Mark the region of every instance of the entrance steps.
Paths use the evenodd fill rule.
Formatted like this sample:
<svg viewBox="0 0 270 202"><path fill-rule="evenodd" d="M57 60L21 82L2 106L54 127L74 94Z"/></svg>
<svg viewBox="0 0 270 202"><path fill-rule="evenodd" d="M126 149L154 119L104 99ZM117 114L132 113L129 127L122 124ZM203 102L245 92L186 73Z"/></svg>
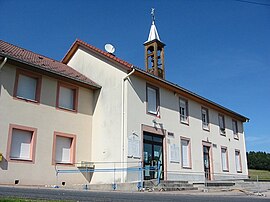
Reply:
<svg viewBox="0 0 270 202"><path fill-rule="evenodd" d="M161 180L159 184L158 184L157 180L146 180L148 181L144 181L144 187L146 191L176 191L193 190L198 190L198 188L193 186L193 184L191 184L186 181L173 181Z"/></svg>
<svg viewBox="0 0 270 202"><path fill-rule="evenodd" d="M231 190L235 188L235 182L231 181L206 181L208 182L200 183L193 183L193 186L198 188L200 190L206 191L204 190L213 191L227 191Z"/></svg>

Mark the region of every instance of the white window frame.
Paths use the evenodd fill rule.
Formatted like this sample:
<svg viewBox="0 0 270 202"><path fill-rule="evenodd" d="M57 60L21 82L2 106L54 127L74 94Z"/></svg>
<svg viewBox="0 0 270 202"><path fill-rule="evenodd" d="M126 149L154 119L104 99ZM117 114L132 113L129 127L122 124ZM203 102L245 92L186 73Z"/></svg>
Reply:
<svg viewBox="0 0 270 202"><path fill-rule="evenodd" d="M188 104L188 101L186 99L180 98L179 99L179 108L180 118L180 122L183 123L188 124L189 122Z"/></svg>
<svg viewBox="0 0 270 202"><path fill-rule="evenodd" d="M236 171L237 173L241 173L242 171L242 170L241 155L240 150L235 150L235 163Z"/></svg>
<svg viewBox="0 0 270 202"><path fill-rule="evenodd" d="M228 152L227 147L221 147L221 160L222 170L223 172L227 172L229 171L228 156ZM226 152L223 152L224 151Z"/></svg>
<svg viewBox="0 0 270 202"><path fill-rule="evenodd" d="M191 143L189 138L182 137L180 138L181 152L181 164L182 168L186 168L191 169L192 165L191 152ZM184 146L183 142L187 143L186 148L186 154L184 154L184 149L183 144ZM187 162L184 162L184 160L185 158Z"/></svg>
<svg viewBox="0 0 270 202"><path fill-rule="evenodd" d="M219 126L220 132L221 135L225 135L226 134L225 123L225 116L221 114L219 114L218 117Z"/></svg>
<svg viewBox="0 0 270 202"><path fill-rule="evenodd" d="M160 111L159 113L160 108L159 95L159 89L149 84L147 84L146 89L147 93L146 91L147 99L147 113L158 116L159 117L160 115ZM154 92L155 96L156 97L153 97L155 103L153 103L157 106L151 106L152 103L148 102L151 100L149 94L150 96L150 92ZM152 108L154 109L150 109L150 107Z"/></svg>
<svg viewBox="0 0 270 202"><path fill-rule="evenodd" d="M203 107L201 109L202 123L202 127L204 130L208 130L208 132L210 128L209 125L209 112L207 108Z"/></svg>
<svg viewBox="0 0 270 202"><path fill-rule="evenodd" d="M235 139L239 139L238 126L238 122L236 120L232 120L232 127L234 138ZM235 126L234 124L235 122Z"/></svg>

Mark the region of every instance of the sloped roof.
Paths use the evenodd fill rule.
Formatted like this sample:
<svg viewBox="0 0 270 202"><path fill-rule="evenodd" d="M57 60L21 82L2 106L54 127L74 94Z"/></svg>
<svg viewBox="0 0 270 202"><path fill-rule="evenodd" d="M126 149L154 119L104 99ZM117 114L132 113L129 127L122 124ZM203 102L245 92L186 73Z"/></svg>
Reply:
<svg viewBox="0 0 270 202"><path fill-rule="evenodd" d="M149 42L156 39L156 40L161 41L156 27L154 21L152 21L152 23L149 34L148 39L145 43Z"/></svg>
<svg viewBox="0 0 270 202"><path fill-rule="evenodd" d="M19 47L1 40L0 41L0 56L22 63L35 67L41 70L55 74L59 76L67 78L89 86L93 88L100 88L100 86L93 81L69 66L58 61L49 58L39 54L33 52Z"/></svg>
<svg viewBox="0 0 270 202"><path fill-rule="evenodd" d="M122 67L130 72L130 71L135 70L135 74L138 76L145 78L143 79L154 81L158 83L162 86L176 92L182 92L186 95L196 100L201 101L201 103L207 103L215 108L225 112L239 118L243 121L249 121L249 118L246 117L229 109L218 104L212 101L182 87L178 85L164 79L158 77L149 73L144 70L129 63L111 54L97 48L81 40L77 39L72 45L68 52L67 53L62 60L63 63L68 63L69 59L70 60L77 50L80 45L88 50L93 52L104 58L117 63Z"/></svg>
<svg viewBox="0 0 270 202"><path fill-rule="evenodd" d="M62 60L63 63L65 64L69 63L68 62L79 47L80 46L86 48L86 49L94 52L102 56L106 59L108 59L119 64L127 70L132 70L130 69L134 66L133 65L119 58L114 55L104 51L89 44L79 39L76 39L76 40L72 45L71 47L66 54Z"/></svg>

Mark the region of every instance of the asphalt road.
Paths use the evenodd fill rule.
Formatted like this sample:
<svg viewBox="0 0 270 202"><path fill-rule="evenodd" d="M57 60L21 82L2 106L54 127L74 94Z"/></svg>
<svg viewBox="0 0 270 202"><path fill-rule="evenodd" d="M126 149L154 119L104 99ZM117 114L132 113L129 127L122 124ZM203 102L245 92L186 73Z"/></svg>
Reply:
<svg viewBox="0 0 270 202"><path fill-rule="evenodd" d="M15 197L35 199L48 199L59 200L68 201L66 200L75 201L84 201L107 202L124 202L129 201L138 202L147 201L162 202L171 201L169 202L178 201L189 202L193 201L208 202L223 202L227 201L234 202L243 202L266 201L270 201L270 199L260 197L242 196L235 196L201 195L194 195L174 193L150 193L136 192L132 193L122 192L114 191L116 192L106 192L84 191L80 191L57 189L30 188L10 187L6 187L2 186L0 189L0 202L2 197Z"/></svg>

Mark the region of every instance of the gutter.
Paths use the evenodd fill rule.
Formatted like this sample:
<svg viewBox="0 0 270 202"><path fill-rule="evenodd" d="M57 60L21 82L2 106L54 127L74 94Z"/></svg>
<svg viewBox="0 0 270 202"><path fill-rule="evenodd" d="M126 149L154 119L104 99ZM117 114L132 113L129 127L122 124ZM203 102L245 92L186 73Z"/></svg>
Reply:
<svg viewBox="0 0 270 202"><path fill-rule="evenodd" d="M4 66L7 61L7 57L5 57L4 60L0 65L0 70L1 70L3 66Z"/></svg>
<svg viewBox="0 0 270 202"><path fill-rule="evenodd" d="M125 82L135 71L135 67L134 69L132 64L131 69L132 67L132 71L123 78L122 83L122 108L121 106L122 114L121 112L122 116L121 133L121 141L122 145L121 158L122 166L120 167L124 168L125 156L125 124L125 104L124 106L125 98ZM123 184L124 180L124 172L121 172L121 181Z"/></svg>

